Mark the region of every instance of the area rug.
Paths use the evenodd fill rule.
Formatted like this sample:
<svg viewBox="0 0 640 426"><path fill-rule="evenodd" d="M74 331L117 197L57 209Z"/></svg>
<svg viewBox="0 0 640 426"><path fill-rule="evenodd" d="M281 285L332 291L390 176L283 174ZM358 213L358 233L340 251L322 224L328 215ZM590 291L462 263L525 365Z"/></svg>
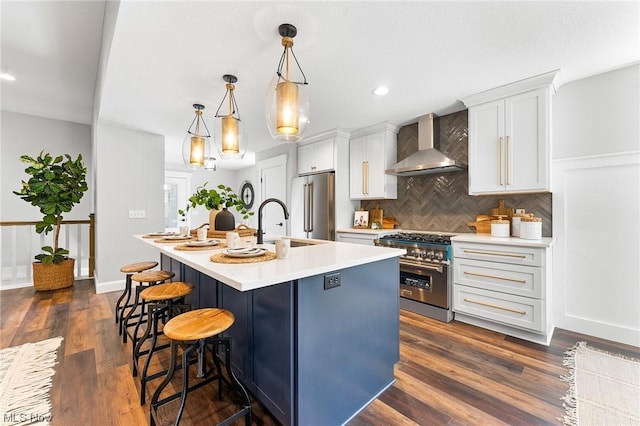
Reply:
<svg viewBox="0 0 640 426"><path fill-rule="evenodd" d="M7 348L0 351L0 413L2 425L26 425L30 424L49 425L51 418L50 390L52 385L52 379L55 372L53 367L56 363L57 350L63 340L62 336L35 343L29 343L14 347Z"/></svg>
<svg viewBox="0 0 640 426"><path fill-rule="evenodd" d="M570 374L561 378L571 384L567 395L563 397L566 414L561 420L567 425L573 426L632 425L640 425L640 361L626 358L620 355L605 352L588 347L586 342L579 342L566 353L562 364L570 368Z"/></svg>

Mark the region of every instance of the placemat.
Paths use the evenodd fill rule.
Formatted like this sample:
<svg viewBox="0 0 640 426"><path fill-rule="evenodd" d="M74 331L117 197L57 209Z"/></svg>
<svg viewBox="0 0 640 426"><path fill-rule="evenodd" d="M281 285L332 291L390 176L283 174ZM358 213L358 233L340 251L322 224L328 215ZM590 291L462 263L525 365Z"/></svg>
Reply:
<svg viewBox="0 0 640 426"><path fill-rule="evenodd" d="M254 257L242 258L231 257L226 255L223 253L217 253L211 256L210 261L218 263L233 264L254 263L267 261L272 260L276 258L276 253L270 251L266 251L264 255Z"/></svg>
<svg viewBox="0 0 640 426"><path fill-rule="evenodd" d="M143 238L162 238L165 236L157 235L150 234L146 234L141 237Z"/></svg>
<svg viewBox="0 0 640 426"><path fill-rule="evenodd" d="M195 241L198 239L196 238L190 237L186 237L183 239L173 239L167 240L163 238L158 239L153 241L156 243L183 243L189 241Z"/></svg>
<svg viewBox="0 0 640 426"><path fill-rule="evenodd" d="M174 247L175 250L184 251L196 251L213 250L218 249L227 248L227 244L224 242L219 243L219 244L211 246L189 246L185 244L178 245Z"/></svg>

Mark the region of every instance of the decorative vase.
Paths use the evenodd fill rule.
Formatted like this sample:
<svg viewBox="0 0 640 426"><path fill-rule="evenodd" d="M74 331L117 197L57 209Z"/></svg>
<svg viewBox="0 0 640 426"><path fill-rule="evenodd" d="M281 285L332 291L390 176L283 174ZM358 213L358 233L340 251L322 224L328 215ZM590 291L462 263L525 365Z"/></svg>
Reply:
<svg viewBox="0 0 640 426"><path fill-rule="evenodd" d="M235 230L235 219L233 214L226 209L228 208L223 208L215 217L215 230L226 231Z"/></svg>
<svg viewBox="0 0 640 426"><path fill-rule="evenodd" d="M215 209L211 209L209 215L209 230L211 231L216 229L215 226L215 218L217 215L221 210Z"/></svg>
<svg viewBox="0 0 640 426"><path fill-rule="evenodd" d="M71 258L57 264L45 264L38 262L33 262L33 284L36 291L44 291L60 289L72 286L74 282L74 271L75 259Z"/></svg>

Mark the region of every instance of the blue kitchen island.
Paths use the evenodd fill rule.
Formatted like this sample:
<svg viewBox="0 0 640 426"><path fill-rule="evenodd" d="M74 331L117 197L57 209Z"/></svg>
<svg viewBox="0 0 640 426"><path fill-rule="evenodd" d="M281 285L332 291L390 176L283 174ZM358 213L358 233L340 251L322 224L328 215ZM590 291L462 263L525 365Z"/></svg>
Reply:
<svg viewBox="0 0 640 426"><path fill-rule="evenodd" d="M210 261L211 255L219 251L179 251L174 249L176 244L158 243L137 236L139 240L157 247L161 254L161 269L176 272L175 280L187 281L195 285L189 301L195 307L219 307L230 310L235 315L235 323L226 334L232 338L232 362L234 370L243 383L279 421L286 425L339 425L347 422L394 382L394 365L399 359L398 281L399 271L398 258L405 250L331 242L292 248L288 258L257 263L235 264L221 264ZM264 244L266 248L275 251L272 245Z"/></svg>

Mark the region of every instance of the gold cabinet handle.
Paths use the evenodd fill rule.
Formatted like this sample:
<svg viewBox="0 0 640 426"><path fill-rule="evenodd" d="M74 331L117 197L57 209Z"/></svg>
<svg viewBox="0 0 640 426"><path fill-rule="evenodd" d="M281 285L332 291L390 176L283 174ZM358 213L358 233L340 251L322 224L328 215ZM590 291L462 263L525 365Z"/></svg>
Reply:
<svg viewBox="0 0 640 426"><path fill-rule="evenodd" d="M364 176L365 174L364 181L364 192L367 196L369 194L368 190L369 186L369 163L370 162L366 161L363 163L364 167Z"/></svg>
<svg viewBox="0 0 640 426"><path fill-rule="evenodd" d="M361 164L361 169L362 187L362 191L363 195L366 194L366 163L364 160Z"/></svg>
<svg viewBox="0 0 640 426"><path fill-rule="evenodd" d="M495 279L514 282L523 284L526 283L526 280L511 278L507 277L503 277L495 275L476 273L474 272L464 271L464 274L469 275L482 277Z"/></svg>
<svg viewBox="0 0 640 426"><path fill-rule="evenodd" d="M477 254L492 255L508 257L522 258L526 258L526 256L521 254L510 253L506 253L490 251L481 250L463 249L464 253Z"/></svg>
<svg viewBox="0 0 640 426"><path fill-rule="evenodd" d="M525 311L517 310L509 308L483 302L477 301L470 299L464 298L465 303L466 302L480 305L506 311L523 315L527 314L526 313Z"/></svg>
<svg viewBox="0 0 640 426"><path fill-rule="evenodd" d="M503 163L502 156L502 146L503 138L499 137L498 158L499 179L499 185L503 185L502 166L502 161Z"/></svg>
<svg viewBox="0 0 640 426"><path fill-rule="evenodd" d="M508 185L512 184L510 182L511 169L510 164L510 136L507 136L506 141L506 184Z"/></svg>

